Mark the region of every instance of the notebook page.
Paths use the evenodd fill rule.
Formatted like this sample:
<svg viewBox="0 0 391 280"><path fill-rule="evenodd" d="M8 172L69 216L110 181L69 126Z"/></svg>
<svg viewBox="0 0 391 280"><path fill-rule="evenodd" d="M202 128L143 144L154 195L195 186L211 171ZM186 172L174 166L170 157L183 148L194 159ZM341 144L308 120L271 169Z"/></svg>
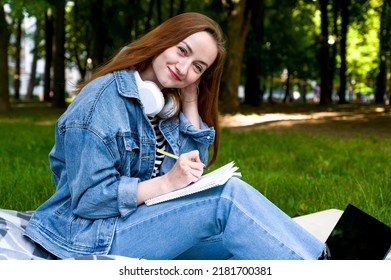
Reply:
<svg viewBox="0 0 391 280"><path fill-rule="evenodd" d="M158 203L184 196L195 193L217 186L224 184L227 180L233 176L241 177L240 172L236 172L239 168L235 166L233 161L211 172L200 177L198 181L189 185L188 186L178 190L165 194L159 196L145 201L145 204L148 206Z"/></svg>

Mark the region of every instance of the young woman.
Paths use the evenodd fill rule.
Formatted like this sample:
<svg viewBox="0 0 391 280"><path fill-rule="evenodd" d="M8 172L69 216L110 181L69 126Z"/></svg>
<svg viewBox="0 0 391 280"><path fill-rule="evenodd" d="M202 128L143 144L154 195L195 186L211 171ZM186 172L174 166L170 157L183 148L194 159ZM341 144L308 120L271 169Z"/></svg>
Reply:
<svg viewBox="0 0 391 280"><path fill-rule="evenodd" d="M310 234L252 187L239 179L233 178L223 185L206 191L151 206L143 204L148 199L182 188L195 181L202 175L205 165L212 164L217 156L219 143L218 104L219 86L225 53L223 35L218 25L208 17L197 13L185 13L169 19L137 41L124 48L107 64L97 70L91 79L78 87L78 95L56 124L55 143L49 158L56 188L55 194L36 210L25 232L27 236L58 258L66 258L97 254L106 254L151 259L319 259L326 246ZM157 152L157 148L179 156L177 160ZM213 157L208 161L209 151Z"/></svg>

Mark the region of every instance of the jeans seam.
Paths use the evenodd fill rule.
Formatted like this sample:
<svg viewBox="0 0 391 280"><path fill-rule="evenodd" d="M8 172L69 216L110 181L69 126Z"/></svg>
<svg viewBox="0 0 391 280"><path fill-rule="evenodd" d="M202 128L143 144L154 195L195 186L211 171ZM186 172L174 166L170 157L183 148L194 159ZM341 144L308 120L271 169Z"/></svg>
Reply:
<svg viewBox="0 0 391 280"><path fill-rule="evenodd" d="M278 238L274 235L270 233L270 232L257 222L257 220L250 215L239 206L241 205L237 203L232 199L222 194L220 198L225 199L229 201L238 209L245 215L255 223L269 236L275 240L280 244L286 248L290 250L290 252L303 259L300 255L296 253L293 249L288 246Z"/></svg>
<svg viewBox="0 0 391 280"><path fill-rule="evenodd" d="M165 211L160 211L154 215L151 215L146 218L140 220L130 224L126 227L119 229L117 228L116 232L121 232L128 229L129 228L143 223L149 220L157 218L160 216L164 215L173 211L177 211L179 214L181 208L191 206L191 205L206 201L207 200L209 201L214 200L218 200L217 196L216 198L200 199L192 200L185 204L181 204L178 206L170 208ZM136 213L135 211L134 215Z"/></svg>

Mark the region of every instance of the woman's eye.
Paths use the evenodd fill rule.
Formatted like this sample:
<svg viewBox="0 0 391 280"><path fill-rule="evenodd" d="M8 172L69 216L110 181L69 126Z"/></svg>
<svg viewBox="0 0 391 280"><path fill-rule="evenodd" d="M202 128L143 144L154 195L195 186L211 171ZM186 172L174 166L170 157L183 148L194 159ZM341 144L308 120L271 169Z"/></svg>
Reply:
<svg viewBox="0 0 391 280"><path fill-rule="evenodd" d="M185 55L186 53L186 51L183 47L179 46L178 45L178 49L181 54Z"/></svg>
<svg viewBox="0 0 391 280"><path fill-rule="evenodd" d="M196 70L197 73L201 73L203 69L202 66L198 65L200 64L195 64L194 66Z"/></svg>

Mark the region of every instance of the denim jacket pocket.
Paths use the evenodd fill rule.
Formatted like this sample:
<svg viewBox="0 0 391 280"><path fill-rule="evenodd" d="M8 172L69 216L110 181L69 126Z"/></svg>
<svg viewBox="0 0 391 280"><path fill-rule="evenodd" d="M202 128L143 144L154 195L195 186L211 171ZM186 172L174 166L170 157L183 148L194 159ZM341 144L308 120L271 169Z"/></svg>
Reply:
<svg viewBox="0 0 391 280"><path fill-rule="evenodd" d="M132 175L130 173L138 163L140 151L139 140L138 142L137 137L132 137L131 133L126 133L119 138L121 139L117 139L118 146L120 158L119 170L122 175L131 177Z"/></svg>

